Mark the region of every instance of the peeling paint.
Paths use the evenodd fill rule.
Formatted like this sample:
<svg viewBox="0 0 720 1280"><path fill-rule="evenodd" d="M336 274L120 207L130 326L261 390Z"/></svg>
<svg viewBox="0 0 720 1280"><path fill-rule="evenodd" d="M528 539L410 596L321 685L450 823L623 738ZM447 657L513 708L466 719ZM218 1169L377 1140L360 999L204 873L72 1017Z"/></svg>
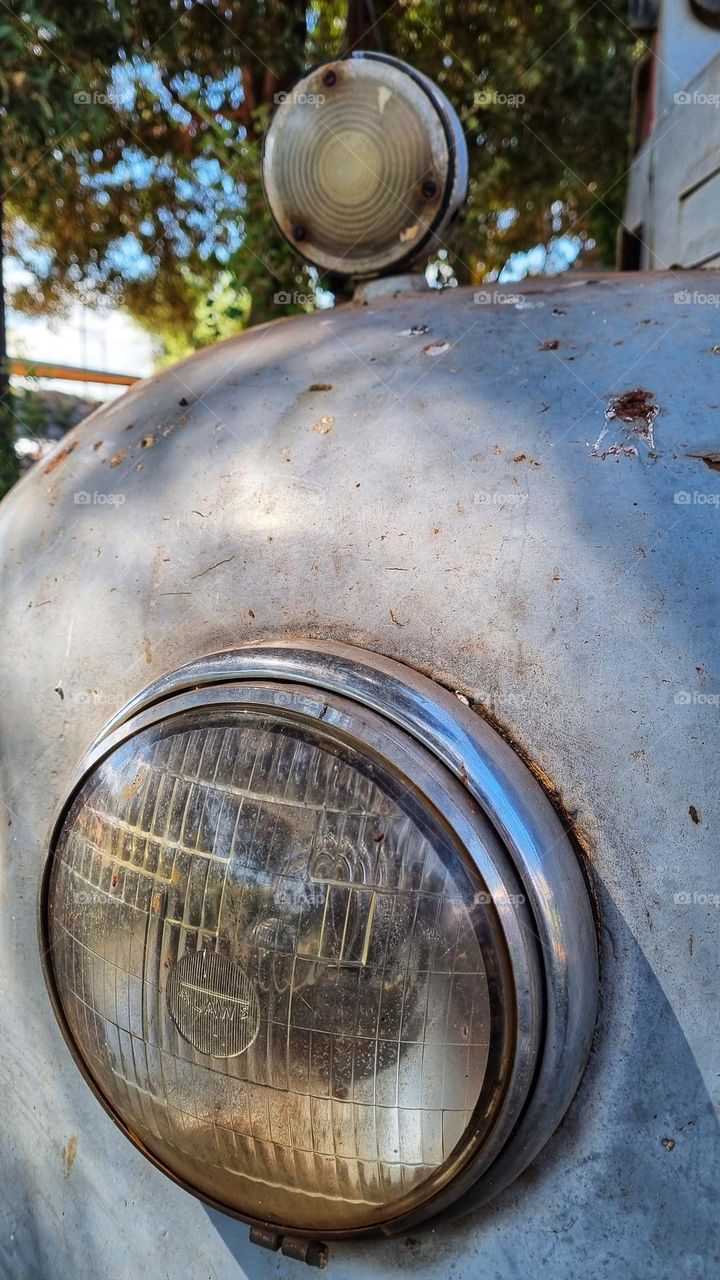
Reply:
<svg viewBox="0 0 720 1280"><path fill-rule="evenodd" d="M590 456L604 460L610 457L639 457L639 450L633 445L615 443L609 446L604 450L600 451L600 446L603 440L608 434L608 428L603 428L591 449Z"/></svg>
<svg viewBox="0 0 720 1280"><path fill-rule="evenodd" d="M660 411L660 407L654 400L653 393L641 388L635 388L611 399L605 410L605 422L618 421L626 427L628 434L644 442L650 451L655 451L654 423ZM609 457L639 457L639 451L634 444L617 440L601 451L600 446L610 430L604 425L590 451L590 456L603 460Z"/></svg>
<svg viewBox="0 0 720 1280"><path fill-rule="evenodd" d="M660 411L659 405L655 403L652 392L641 388L635 388L612 399L605 410L605 416L608 421L616 419L627 425L633 433L646 442L651 450L655 448L653 424Z"/></svg>

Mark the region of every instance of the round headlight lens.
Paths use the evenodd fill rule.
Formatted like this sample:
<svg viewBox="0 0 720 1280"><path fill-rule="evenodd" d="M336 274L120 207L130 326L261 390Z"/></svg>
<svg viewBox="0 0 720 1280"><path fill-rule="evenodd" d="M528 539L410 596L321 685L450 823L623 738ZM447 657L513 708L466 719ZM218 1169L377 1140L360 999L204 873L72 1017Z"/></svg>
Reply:
<svg viewBox="0 0 720 1280"><path fill-rule="evenodd" d="M379 1225L414 1210L448 1182L489 1128L508 1084L516 1025L509 959L498 917L479 869L446 819L399 764L338 726L279 707L217 705L169 714L118 742L86 776L60 828L49 870L45 923L53 983L73 1043L96 1088L129 1132L168 1172L214 1201L244 1216L304 1230L351 1231Z"/></svg>
<svg viewBox="0 0 720 1280"><path fill-rule="evenodd" d="M382 55L363 53L317 68L301 80L279 105L266 138L263 161L263 184L270 209L281 232L302 255L323 269L355 276L379 274L414 258L438 240L467 194L467 150L461 125L450 103L434 84L402 62Z"/></svg>

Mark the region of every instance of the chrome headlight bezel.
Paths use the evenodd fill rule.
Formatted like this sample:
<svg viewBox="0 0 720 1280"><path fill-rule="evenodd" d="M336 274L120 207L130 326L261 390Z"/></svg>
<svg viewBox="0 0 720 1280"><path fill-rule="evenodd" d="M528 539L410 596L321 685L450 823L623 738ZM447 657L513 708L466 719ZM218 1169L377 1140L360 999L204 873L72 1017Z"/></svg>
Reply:
<svg viewBox="0 0 720 1280"><path fill-rule="evenodd" d="M40 894L39 921L43 968L54 1011L73 1058L96 1096L125 1135L164 1173L211 1205L257 1226L261 1223L181 1181L140 1143L93 1081L66 1021L49 954L47 896L54 849L73 800L100 761L142 729L190 709L232 706L280 707L302 717L334 726L403 767L457 833L487 885L508 949L513 988L514 1045L502 1101L486 1126L453 1153L452 1170L419 1206L379 1226L344 1231L319 1227L302 1234L324 1238L406 1230L452 1206L461 1211L487 1201L527 1166L557 1127L574 1094L586 1061L595 1022L598 976L594 921L584 877L562 824L539 785L508 744L473 711L437 684L392 660L347 646L298 640L269 643L202 658L161 678L128 702L99 734L81 763L54 825ZM489 822L492 859L473 838L473 822Z"/></svg>

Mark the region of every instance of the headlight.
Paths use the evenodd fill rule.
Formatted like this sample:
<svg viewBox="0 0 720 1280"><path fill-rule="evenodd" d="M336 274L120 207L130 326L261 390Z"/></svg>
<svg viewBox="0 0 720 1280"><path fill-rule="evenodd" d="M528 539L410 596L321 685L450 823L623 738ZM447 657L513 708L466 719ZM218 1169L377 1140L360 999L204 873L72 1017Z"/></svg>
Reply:
<svg viewBox="0 0 720 1280"><path fill-rule="evenodd" d="M409 262L437 242L467 195L467 151L462 127L450 103L431 81L400 61L378 54L360 53L319 67L303 78L279 105L266 138L263 160L263 182L268 204L279 229L300 254L323 269L346 275L375 275Z"/></svg>
<svg viewBox="0 0 720 1280"><path fill-rule="evenodd" d="M520 770L527 841L553 831L541 893L553 890L554 867L567 860L555 920L538 921L536 885L531 892L510 851L516 833L501 838L469 787L478 765L477 745L454 767L454 743L485 725L431 683L368 654L271 646L196 663L155 686L117 717L91 750L55 830L43 891L42 922L49 984L67 1040L99 1097L131 1139L172 1177L219 1206L248 1219L311 1235L400 1229L435 1212L486 1180L491 1191L535 1154L528 1136L507 1160L544 1070L554 1072L553 1126L575 1087L592 1028L596 979L591 917L577 867L549 806L507 747L501 748ZM547 1110L531 1124L535 1140L547 1137ZM557 1026L558 980L566 1023ZM556 956L544 954L551 927Z"/></svg>

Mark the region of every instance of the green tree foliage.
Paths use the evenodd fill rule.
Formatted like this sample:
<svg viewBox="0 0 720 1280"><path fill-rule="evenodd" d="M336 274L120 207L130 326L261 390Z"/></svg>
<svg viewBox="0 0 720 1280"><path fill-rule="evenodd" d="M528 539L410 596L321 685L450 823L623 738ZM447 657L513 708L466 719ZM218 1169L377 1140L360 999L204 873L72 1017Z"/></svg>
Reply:
<svg viewBox="0 0 720 1280"><path fill-rule="evenodd" d="M54 173L63 157L63 145L77 154L91 144L93 135L103 129L98 111L79 119L75 99L76 85L89 75L99 75L116 54L116 42L111 38L105 12L67 8L59 24L46 7L31 5L4 5L0 11L0 205L1 249L5 249L20 217L37 217L39 227L54 212L59 215L67 199L69 174L57 182ZM18 427L8 379L5 344L5 296L2 251L0 254L0 496L12 483L19 472L13 446ZM66 275L69 258L83 233L81 226L66 224L67 239L55 253L58 276Z"/></svg>
<svg viewBox="0 0 720 1280"><path fill-rule="evenodd" d="M32 283L18 292L14 304L28 312L59 313L70 298L117 303L163 340L167 351L175 355L277 313L272 297L278 290L307 292L312 278L276 234L265 209L259 182L261 139L275 99L306 66L346 48L346 4L330 0L305 5L298 0L102 0L79 7L49 0L23 0L0 9L0 70L5 178L15 254L33 270ZM471 160L471 199L452 237L453 252L445 268L461 280L477 280L499 270L512 253L566 234L596 239L607 261L623 193L631 68L638 49L624 22L625 0L557 0L515 6L486 0L399 0L386 8L364 40L411 62L438 81L462 116Z"/></svg>

